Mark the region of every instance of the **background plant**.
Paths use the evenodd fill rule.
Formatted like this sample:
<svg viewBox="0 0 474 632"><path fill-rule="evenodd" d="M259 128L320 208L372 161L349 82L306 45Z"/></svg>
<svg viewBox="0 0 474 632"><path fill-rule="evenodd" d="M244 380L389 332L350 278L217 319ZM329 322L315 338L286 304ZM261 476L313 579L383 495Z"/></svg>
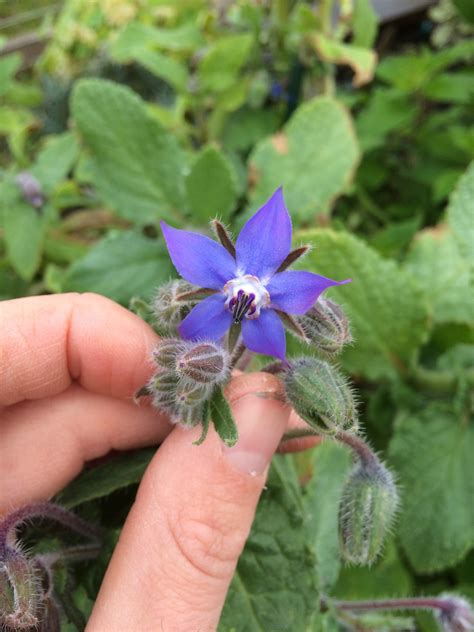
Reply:
<svg viewBox="0 0 474 632"><path fill-rule="evenodd" d="M301 629L337 629L330 611L316 617L316 590L334 599L368 599L457 592L474 598L472 488L474 336L472 201L474 197L473 79L469 16L462 2L452 3L450 17L419 22L408 43L400 37L387 44L387 31L377 38L377 21L369 2L211 2L200 0L164 3L86 0L66 3L53 24L51 40L33 68L21 71L21 54L0 57L0 201L0 298L5 299L46 292L95 290L127 306L134 296L149 300L155 287L175 275L157 228L160 219L205 232L215 214L234 231L282 183L299 242L313 245L302 266L332 278L354 278L352 285L329 293L349 314L355 342L340 355L341 367L352 375L361 395L360 415L371 443L387 459L402 487L397 529L379 561L371 569L341 566L336 530L338 505L350 464L346 448L329 442L299 457L278 457L223 616L222 629L247 629L253 620L249 603L263 629L298 620ZM151 453L150 449L113 457L88 469L61 494L60 502L103 525L112 546ZM76 605L87 616L107 560L106 552L96 565L74 571ZM406 617L372 614L345 622L368 630L411 629ZM414 614L418 630L434 630L430 613ZM434 38L437 27L457 23L443 42ZM272 577L269 593L258 591ZM294 355L302 351L292 339Z"/></svg>

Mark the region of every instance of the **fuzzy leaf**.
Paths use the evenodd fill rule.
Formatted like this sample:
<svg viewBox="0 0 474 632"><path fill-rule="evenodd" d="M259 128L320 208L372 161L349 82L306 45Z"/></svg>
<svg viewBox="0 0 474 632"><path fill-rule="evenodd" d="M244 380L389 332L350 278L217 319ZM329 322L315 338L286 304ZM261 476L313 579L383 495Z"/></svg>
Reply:
<svg viewBox="0 0 474 632"><path fill-rule="evenodd" d="M224 396L221 388L217 388L210 402L210 413L212 421L217 432L220 437L225 444L230 447L236 444L238 437L238 431L230 408Z"/></svg>
<svg viewBox="0 0 474 632"><path fill-rule="evenodd" d="M399 477L402 492L401 507L397 531L404 550L415 571L421 573L432 573L452 566L459 562L474 544L474 500L474 426L456 418L449 407L432 404L416 414L412 413L401 414L396 422L395 433L390 445L390 458Z"/></svg>
<svg viewBox="0 0 474 632"><path fill-rule="evenodd" d="M355 342L342 353L343 364L350 372L363 375L373 380L395 375L400 364L409 364L419 347L425 339L428 313L423 294L409 274L401 269L396 263L385 259L359 239L343 232L334 232L330 230L301 231L296 238L314 247L304 259L301 267L337 280L352 278L352 283L338 288L332 288L329 292L348 314Z"/></svg>
<svg viewBox="0 0 474 632"><path fill-rule="evenodd" d="M249 33L235 34L222 37L212 44L205 53L198 68L198 77L200 85L203 89L219 93L223 92L232 87L238 79L238 73L247 61L251 52L253 41L253 36Z"/></svg>
<svg viewBox="0 0 474 632"><path fill-rule="evenodd" d="M250 207L254 210L266 201L278 186L282 185L288 207L293 217L300 221L307 220L317 214L327 213L334 198L341 193L350 181L359 158L359 152L350 117L340 103L329 98L316 98L301 106L280 133L265 139L257 144L250 157L249 162L250 174L256 184L251 194Z"/></svg>
<svg viewBox="0 0 474 632"><path fill-rule="evenodd" d="M133 484L139 483L156 450L148 448L117 455L101 464L85 470L75 479L56 497L56 501L66 508L70 509L89 501L107 496L116 491Z"/></svg>
<svg viewBox="0 0 474 632"><path fill-rule="evenodd" d="M375 52L370 49L343 43L339 41L331 39L320 33L315 33L310 39L311 45L322 60L337 64L349 65L354 72L353 85L359 87L371 81L373 77L377 60L377 56Z"/></svg>
<svg viewBox="0 0 474 632"><path fill-rule="evenodd" d="M36 162L31 172L41 183L46 193L50 193L54 186L66 177L73 166L79 154L79 148L76 136L69 132L55 136L50 136L47 142L38 155Z"/></svg>
<svg viewBox="0 0 474 632"><path fill-rule="evenodd" d="M155 119L148 114L145 103L128 88L101 79L84 79L77 82L72 95L72 112L76 123L92 155L93 167L93 181L105 201L123 216L138 223L154 222L161 217L176 220L172 215L173 211L185 208L184 172L185 168L184 158L175 138Z"/></svg>
<svg viewBox="0 0 474 632"><path fill-rule="evenodd" d="M474 272L474 230L473 211L474 189L474 160L460 179L456 188L451 196L447 212L447 220L453 231L462 254L469 262L472 271Z"/></svg>
<svg viewBox="0 0 474 632"><path fill-rule="evenodd" d="M266 632L272 630L295 632L306 632L317 608L318 598L314 570L315 559L308 542L305 526L305 514L301 494L291 462L288 458L277 456L273 461L266 489L262 495L249 539L241 556L229 591L219 627L219 632Z"/></svg>
<svg viewBox="0 0 474 632"><path fill-rule="evenodd" d="M462 256L456 240L449 228L444 225L433 229L425 229L415 241L406 261L406 267L424 287L431 306L433 310L433 318L436 323L452 322L469 324L474 322L474 279L471 273L468 261Z"/></svg>
<svg viewBox="0 0 474 632"><path fill-rule="evenodd" d="M189 205L193 213L193 218L199 223L206 223L214 216L218 216L225 222L236 205L237 187L232 166L219 150L211 146L203 150L198 156L186 181L187 194Z"/></svg>
<svg viewBox="0 0 474 632"><path fill-rule="evenodd" d="M310 535L309 541L314 543L317 560L318 581L321 592L327 592L337 579L340 567L340 550L338 521L339 505L343 485L350 467L350 456L347 449L329 440L316 448L314 455L314 473L312 478L305 489L304 503L308 513L308 525L307 530Z"/></svg>
<svg viewBox="0 0 474 632"><path fill-rule="evenodd" d="M94 245L86 255L72 264L64 280L64 291L88 291L97 292L124 304L128 304L133 295L149 298L156 287L175 274L163 243L145 237L139 233L132 231L120 234L108 236Z"/></svg>

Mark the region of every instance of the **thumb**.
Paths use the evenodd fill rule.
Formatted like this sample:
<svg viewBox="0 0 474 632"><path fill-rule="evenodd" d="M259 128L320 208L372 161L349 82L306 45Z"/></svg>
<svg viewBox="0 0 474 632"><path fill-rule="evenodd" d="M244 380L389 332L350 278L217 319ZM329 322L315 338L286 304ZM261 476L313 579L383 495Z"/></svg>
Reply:
<svg viewBox="0 0 474 632"><path fill-rule="evenodd" d="M265 482L268 465L285 429L290 409L284 404L281 384L275 376L260 373L235 377L226 392L239 430L239 441L233 449L226 448L213 429L202 446L191 445L200 433L200 429L186 430L177 427L163 443L147 470L109 566L88 626L88 632L145 632L149 630L191 630L210 631L216 628L230 582L250 529L259 497Z"/></svg>

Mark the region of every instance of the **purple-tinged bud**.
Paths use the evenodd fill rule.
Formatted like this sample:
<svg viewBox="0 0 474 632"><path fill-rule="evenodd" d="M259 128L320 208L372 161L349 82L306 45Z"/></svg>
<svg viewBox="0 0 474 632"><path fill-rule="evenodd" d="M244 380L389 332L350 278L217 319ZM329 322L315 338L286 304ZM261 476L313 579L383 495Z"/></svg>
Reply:
<svg viewBox="0 0 474 632"><path fill-rule="evenodd" d="M176 335L178 326L196 304L197 300L179 300L178 296L191 292L197 288L191 284L180 279L171 281L158 288L152 307L159 332L165 335Z"/></svg>
<svg viewBox="0 0 474 632"><path fill-rule="evenodd" d="M447 594L442 594L437 598L443 601L443 607L437 610L437 618L440 626L443 632L470 632L474 631L474 611L472 605L465 599L459 596Z"/></svg>
<svg viewBox="0 0 474 632"><path fill-rule="evenodd" d="M176 408L174 413L171 418L172 422L180 425L185 428L191 428L197 426L203 419L203 405L192 406L188 406L180 403Z"/></svg>
<svg viewBox="0 0 474 632"><path fill-rule="evenodd" d="M313 307L303 315L295 318L303 330L307 341L322 351L331 354L336 354L340 352L345 344L350 343L352 339L348 320L341 307L333 301L324 297L320 297Z"/></svg>
<svg viewBox="0 0 474 632"><path fill-rule="evenodd" d="M174 371L163 370L155 374L149 381L146 387L148 394L153 397L153 405L158 408L169 412L173 410L176 402L176 395L179 379Z"/></svg>
<svg viewBox="0 0 474 632"><path fill-rule="evenodd" d="M322 434L334 434L343 430L350 430L355 431L357 427L357 405L351 388L346 377L341 374L336 368L324 361L314 357L301 357L291 362L291 367L285 372L284 381L287 398L299 416L307 422L313 429Z"/></svg>
<svg viewBox="0 0 474 632"><path fill-rule="evenodd" d="M153 350L152 354L154 362L160 367L166 369L175 370L176 366L177 356L182 353L183 353L186 347L185 343L181 339L166 338L161 340Z"/></svg>
<svg viewBox="0 0 474 632"><path fill-rule="evenodd" d="M6 547L4 559L0 560L0 621L4 626L16 629L28 629L39 624L41 613L41 587L40 578L33 560L29 560L18 547Z"/></svg>
<svg viewBox="0 0 474 632"><path fill-rule="evenodd" d="M16 183L20 189L23 199L32 206L37 209L41 208L45 202L45 198L42 189L41 183L30 173L25 171L18 174L15 180Z"/></svg>
<svg viewBox="0 0 474 632"><path fill-rule="evenodd" d="M178 384L176 399L176 403L178 407L181 406L194 407L203 403L211 397L214 389L214 385L204 384L197 384L191 381L183 381Z"/></svg>
<svg viewBox="0 0 474 632"><path fill-rule="evenodd" d="M374 453L370 459L360 459L352 469L344 486L339 509L339 524L341 545L343 557L354 564L369 565L374 562L382 549L385 538L391 527L398 505L398 494L393 475Z"/></svg>
<svg viewBox="0 0 474 632"><path fill-rule="evenodd" d="M223 347L213 342L196 342L194 343L188 343L185 351L177 358L176 370L180 377L200 383L210 385L216 385L224 383L229 378L229 358L228 354Z"/></svg>

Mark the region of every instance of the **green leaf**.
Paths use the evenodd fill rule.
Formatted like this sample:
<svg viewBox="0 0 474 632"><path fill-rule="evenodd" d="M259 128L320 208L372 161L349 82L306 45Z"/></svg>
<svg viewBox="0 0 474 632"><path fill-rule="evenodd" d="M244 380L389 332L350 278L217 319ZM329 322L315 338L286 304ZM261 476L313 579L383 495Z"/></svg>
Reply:
<svg viewBox="0 0 474 632"><path fill-rule="evenodd" d="M315 214L327 213L332 202L337 195L341 194L351 179L359 158L359 152L350 117L343 106L335 100L323 97L314 99L300 106L293 116L281 132L258 143L249 159L249 169L256 184L251 196L250 205L254 210L266 201L279 185L283 185L286 201L293 217L300 221L310 220Z"/></svg>
<svg viewBox="0 0 474 632"><path fill-rule="evenodd" d="M413 589L411 576L400 557L394 542L389 540L381 558L373 565L369 567L347 565L342 568L339 578L331 594L335 597L341 599L359 600L389 597L401 597L408 596Z"/></svg>
<svg viewBox="0 0 474 632"><path fill-rule="evenodd" d="M377 59L376 53L370 49L343 43L337 40L327 37L319 32L315 32L310 38L310 43L316 52L323 61L350 66L354 72L353 85L359 87L371 81L374 75Z"/></svg>
<svg viewBox="0 0 474 632"><path fill-rule="evenodd" d="M101 464L85 470L62 491L58 495L55 500L66 508L70 509L89 501L107 496L114 492L133 484L139 483L156 450L150 448L125 453L113 457Z"/></svg>
<svg viewBox="0 0 474 632"><path fill-rule="evenodd" d="M249 539L241 556L227 597L219 627L219 632L266 632L270 631L307 632L318 605L318 597L314 571L315 559L307 540L307 533L305 529L305 514L300 491L291 462L288 458L277 456L273 461L266 488L262 495Z"/></svg>
<svg viewBox="0 0 474 632"><path fill-rule="evenodd" d="M14 271L6 260L0 259L0 301L25 296L27 293L28 283L20 278Z"/></svg>
<svg viewBox="0 0 474 632"><path fill-rule="evenodd" d="M188 73L184 64L162 53L155 51L143 49L138 53L129 61L135 61L142 65L153 74L167 82L178 91L185 91L188 83Z"/></svg>
<svg viewBox="0 0 474 632"><path fill-rule="evenodd" d="M60 182L68 175L79 155L79 145L76 137L71 131L60 135L48 137L47 143L37 156L36 162L31 172L41 183L46 193L50 193L56 184Z"/></svg>
<svg viewBox="0 0 474 632"><path fill-rule="evenodd" d="M186 185L189 205L193 213L193 218L199 223L206 223L215 216L219 216L223 221L227 221L236 204L237 186L232 166L221 152L210 145L199 154L186 181Z"/></svg>
<svg viewBox="0 0 474 632"><path fill-rule="evenodd" d="M128 88L101 79L84 79L76 83L72 98L72 111L74 119L92 154L94 183L106 202L126 218L140 223L153 222L162 217L176 219L177 209L185 209L184 173L185 167L184 158L175 138L155 119L148 114L145 103Z"/></svg>
<svg viewBox="0 0 474 632"><path fill-rule="evenodd" d="M374 149L383 145L388 134L395 131L407 129L413 122L418 112L417 106L411 102L407 96L393 89L382 87L373 90L366 106L361 110L356 119L356 131L362 150L367 151Z"/></svg>
<svg viewBox="0 0 474 632"><path fill-rule="evenodd" d="M241 69L247 61L250 55L253 43L253 35L248 33L224 36L219 39L208 48L203 57L198 68L198 80L202 89L218 93L223 92L232 87L234 83L238 80L238 75Z"/></svg>
<svg viewBox="0 0 474 632"><path fill-rule="evenodd" d="M342 304L349 316L354 337L356 342L343 353L342 363L350 372L363 375L372 380L395 375L400 366L410 364L420 346L425 340L428 314L423 293L408 273L401 269L395 262L382 258L377 252L355 237L343 232L338 233L328 230L298 232L297 240L314 246L300 267L337 280L352 278L352 283L338 288L330 289L330 293Z"/></svg>
<svg viewBox="0 0 474 632"><path fill-rule="evenodd" d="M472 271L474 271L474 230L473 211L474 189L474 163L473 161L459 182L451 197L447 211L447 220L453 231L462 254L469 261Z"/></svg>
<svg viewBox="0 0 474 632"><path fill-rule="evenodd" d="M423 286L433 311L433 319L435 323L453 322L470 324L474 322L474 279L471 273L469 263L461 254L456 239L447 226L440 226L432 229L426 229L420 233L406 259L406 267Z"/></svg>
<svg viewBox="0 0 474 632"><path fill-rule="evenodd" d="M22 63L22 55L19 53L14 53L1 58L0 59L0 96L5 95L11 87L13 82L14 76L19 69Z"/></svg>
<svg viewBox="0 0 474 632"><path fill-rule="evenodd" d="M108 236L93 246L89 252L82 258L73 263L64 280L64 291L89 291L99 293L127 305L132 297L137 295L148 299L156 287L167 280L174 274L166 249L163 243L145 237L138 232L130 231L119 234Z"/></svg>
<svg viewBox="0 0 474 632"><path fill-rule="evenodd" d="M315 448L313 465L314 473L312 478L305 488L304 502L308 515L307 531L309 536L309 541L314 544L317 561L318 580L320 591L326 593L336 581L340 570L340 552L338 518L340 501L343 485L348 473L351 460L348 451L343 447L329 440Z"/></svg>
<svg viewBox="0 0 474 632"><path fill-rule="evenodd" d="M448 406L431 404L416 414L412 413L401 414L396 422L395 433L390 445L391 461L398 473L402 495L401 509L397 531L404 550L415 571L421 573L432 573L452 566L461 560L474 543L474 505L472 501L474 497L474 424L460 423Z"/></svg>
<svg viewBox="0 0 474 632"><path fill-rule="evenodd" d="M202 45L202 36L197 24L189 22L175 28L158 28L138 22L129 22L117 35L110 48L110 54L118 61L123 62L128 58L132 57L139 51L146 47L150 49L154 47L170 51L186 51L190 52Z"/></svg>
<svg viewBox="0 0 474 632"><path fill-rule="evenodd" d="M217 432L222 440L227 446L231 447L237 443L238 437L238 431L230 408L224 396L221 388L217 388L210 402L210 413L212 421Z"/></svg>
<svg viewBox="0 0 474 632"><path fill-rule="evenodd" d="M444 73L437 76L430 80L423 88L423 94L429 99L446 103L456 103L467 104L472 103L474 96L474 76L472 72L468 71L460 71L458 72Z"/></svg>
<svg viewBox="0 0 474 632"><path fill-rule="evenodd" d="M371 48L375 41L377 34L378 22L378 18L372 6L371 0L355 0L353 16L353 30L354 34L353 39L353 45L366 48Z"/></svg>
<svg viewBox="0 0 474 632"><path fill-rule="evenodd" d="M19 188L12 181L7 181L2 184L0 200L7 256L12 266L22 279L27 281L31 280L40 265L45 227L46 222L44 217L34 208L20 198Z"/></svg>

